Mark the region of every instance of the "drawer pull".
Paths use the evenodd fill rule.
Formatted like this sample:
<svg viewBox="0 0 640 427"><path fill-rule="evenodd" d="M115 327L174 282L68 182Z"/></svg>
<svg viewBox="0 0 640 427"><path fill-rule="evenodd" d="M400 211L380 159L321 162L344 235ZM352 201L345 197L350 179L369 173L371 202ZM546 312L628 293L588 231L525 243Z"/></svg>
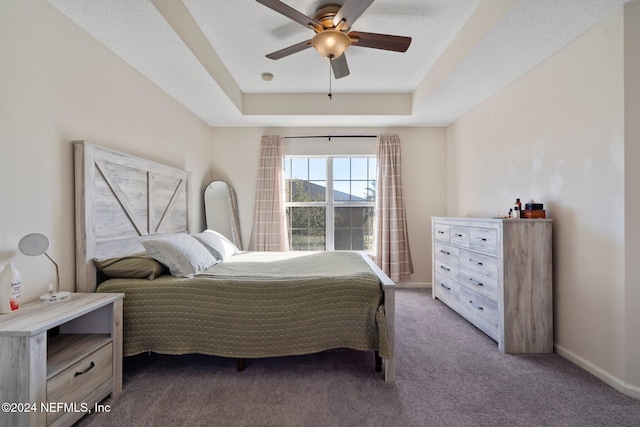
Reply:
<svg viewBox="0 0 640 427"><path fill-rule="evenodd" d="M469 281L473 284L479 286L483 286L483 283L477 281L472 278L469 278Z"/></svg>
<svg viewBox="0 0 640 427"><path fill-rule="evenodd" d="M445 284L444 286L444 283L439 284L442 285L440 286L444 288L448 291L451 291L451 288L446 286Z"/></svg>
<svg viewBox="0 0 640 427"><path fill-rule="evenodd" d="M440 268L446 271L450 271L449 272L452 270L449 268L445 267L441 265Z"/></svg>
<svg viewBox="0 0 640 427"><path fill-rule="evenodd" d="M450 255L451 253L447 251L443 250L440 250L440 252L446 255Z"/></svg>
<svg viewBox="0 0 640 427"><path fill-rule="evenodd" d="M479 240L485 242L487 241L487 238L479 237L476 238Z"/></svg>
<svg viewBox="0 0 640 427"><path fill-rule="evenodd" d="M438 234L445 234L444 231L438 230L438 232L437 230Z"/></svg>
<svg viewBox="0 0 640 427"><path fill-rule="evenodd" d="M82 375L88 372L93 368L95 367L95 363L92 361L90 365L84 371L80 372L76 372L74 373L74 377L76 377L80 375Z"/></svg>
<svg viewBox="0 0 640 427"><path fill-rule="evenodd" d="M476 261L472 259L469 259L469 263L470 262L473 264L481 266L484 264L482 262Z"/></svg>
<svg viewBox="0 0 640 427"><path fill-rule="evenodd" d="M469 299L469 304L473 307L479 310L483 310L483 307L478 305L472 302L474 301L470 300Z"/></svg>
<svg viewBox="0 0 640 427"><path fill-rule="evenodd" d="M463 237L463 235L461 234L456 233L455 236L458 237Z"/></svg>

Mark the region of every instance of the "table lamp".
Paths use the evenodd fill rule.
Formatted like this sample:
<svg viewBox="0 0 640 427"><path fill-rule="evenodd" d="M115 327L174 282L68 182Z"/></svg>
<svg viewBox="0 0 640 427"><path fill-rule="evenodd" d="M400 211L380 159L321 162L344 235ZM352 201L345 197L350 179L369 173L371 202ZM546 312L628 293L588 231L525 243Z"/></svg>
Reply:
<svg viewBox="0 0 640 427"><path fill-rule="evenodd" d="M43 254L54 264L56 271L56 287L54 292L52 284L49 284L49 293L41 296L39 301L42 303L51 303L64 301L70 298L71 293L67 291L60 291L59 276L59 271L57 263L45 252L49 246L49 241L47 237L39 233L33 233L25 236L19 241L19 250L24 254L30 256L38 256Z"/></svg>

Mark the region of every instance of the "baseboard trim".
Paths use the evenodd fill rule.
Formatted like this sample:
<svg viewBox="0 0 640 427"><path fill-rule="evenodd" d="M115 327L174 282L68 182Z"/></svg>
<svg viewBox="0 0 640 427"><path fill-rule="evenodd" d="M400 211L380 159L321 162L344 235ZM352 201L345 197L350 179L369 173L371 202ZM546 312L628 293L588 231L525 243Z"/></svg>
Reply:
<svg viewBox="0 0 640 427"><path fill-rule="evenodd" d="M640 399L640 387L625 383L623 380L605 371L601 368L572 352L556 344L554 346L556 353L580 367L620 392L633 398Z"/></svg>
<svg viewBox="0 0 640 427"><path fill-rule="evenodd" d="M431 283L423 282L399 282L395 284L397 288L422 288L429 289L433 286L432 285Z"/></svg>

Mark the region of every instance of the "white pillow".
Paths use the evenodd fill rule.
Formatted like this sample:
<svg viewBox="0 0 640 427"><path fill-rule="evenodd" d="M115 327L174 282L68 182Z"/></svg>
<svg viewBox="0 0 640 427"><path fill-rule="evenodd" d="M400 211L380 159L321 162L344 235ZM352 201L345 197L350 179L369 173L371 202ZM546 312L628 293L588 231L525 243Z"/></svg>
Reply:
<svg viewBox="0 0 640 427"><path fill-rule="evenodd" d="M206 248L195 239L188 234L180 233L159 238L143 240L142 244L150 255L152 257L169 268L171 274L178 277L192 277L196 274L200 273L217 263L216 259L212 256Z"/></svg>
<svg viewBox="0 0 640 427"><path fill-rule="evenodd" d="M229 240L218 232L211 230L205 230L204 232L191 235L200 242L205 247L220 261L224 261L239 252L238 248Z"/></svg>

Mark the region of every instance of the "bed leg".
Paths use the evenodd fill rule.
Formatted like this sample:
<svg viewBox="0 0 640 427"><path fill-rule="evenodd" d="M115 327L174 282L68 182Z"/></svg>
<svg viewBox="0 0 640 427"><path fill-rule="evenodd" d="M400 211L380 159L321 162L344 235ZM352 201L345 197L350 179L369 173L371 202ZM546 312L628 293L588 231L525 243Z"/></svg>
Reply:
<svg viewBox="0 0 640 427"><path fill-rule="evenodd" d="M375 372L381 372L382 370L382 359L380 356L378 351L375 351Z"/></svg>
<svg viewBox="0 0 640 427"><path fill-rule="evenodd" d="M243 358L237 358L237 371L240 372L244 371L245 367L245 359Z"/></svg>

